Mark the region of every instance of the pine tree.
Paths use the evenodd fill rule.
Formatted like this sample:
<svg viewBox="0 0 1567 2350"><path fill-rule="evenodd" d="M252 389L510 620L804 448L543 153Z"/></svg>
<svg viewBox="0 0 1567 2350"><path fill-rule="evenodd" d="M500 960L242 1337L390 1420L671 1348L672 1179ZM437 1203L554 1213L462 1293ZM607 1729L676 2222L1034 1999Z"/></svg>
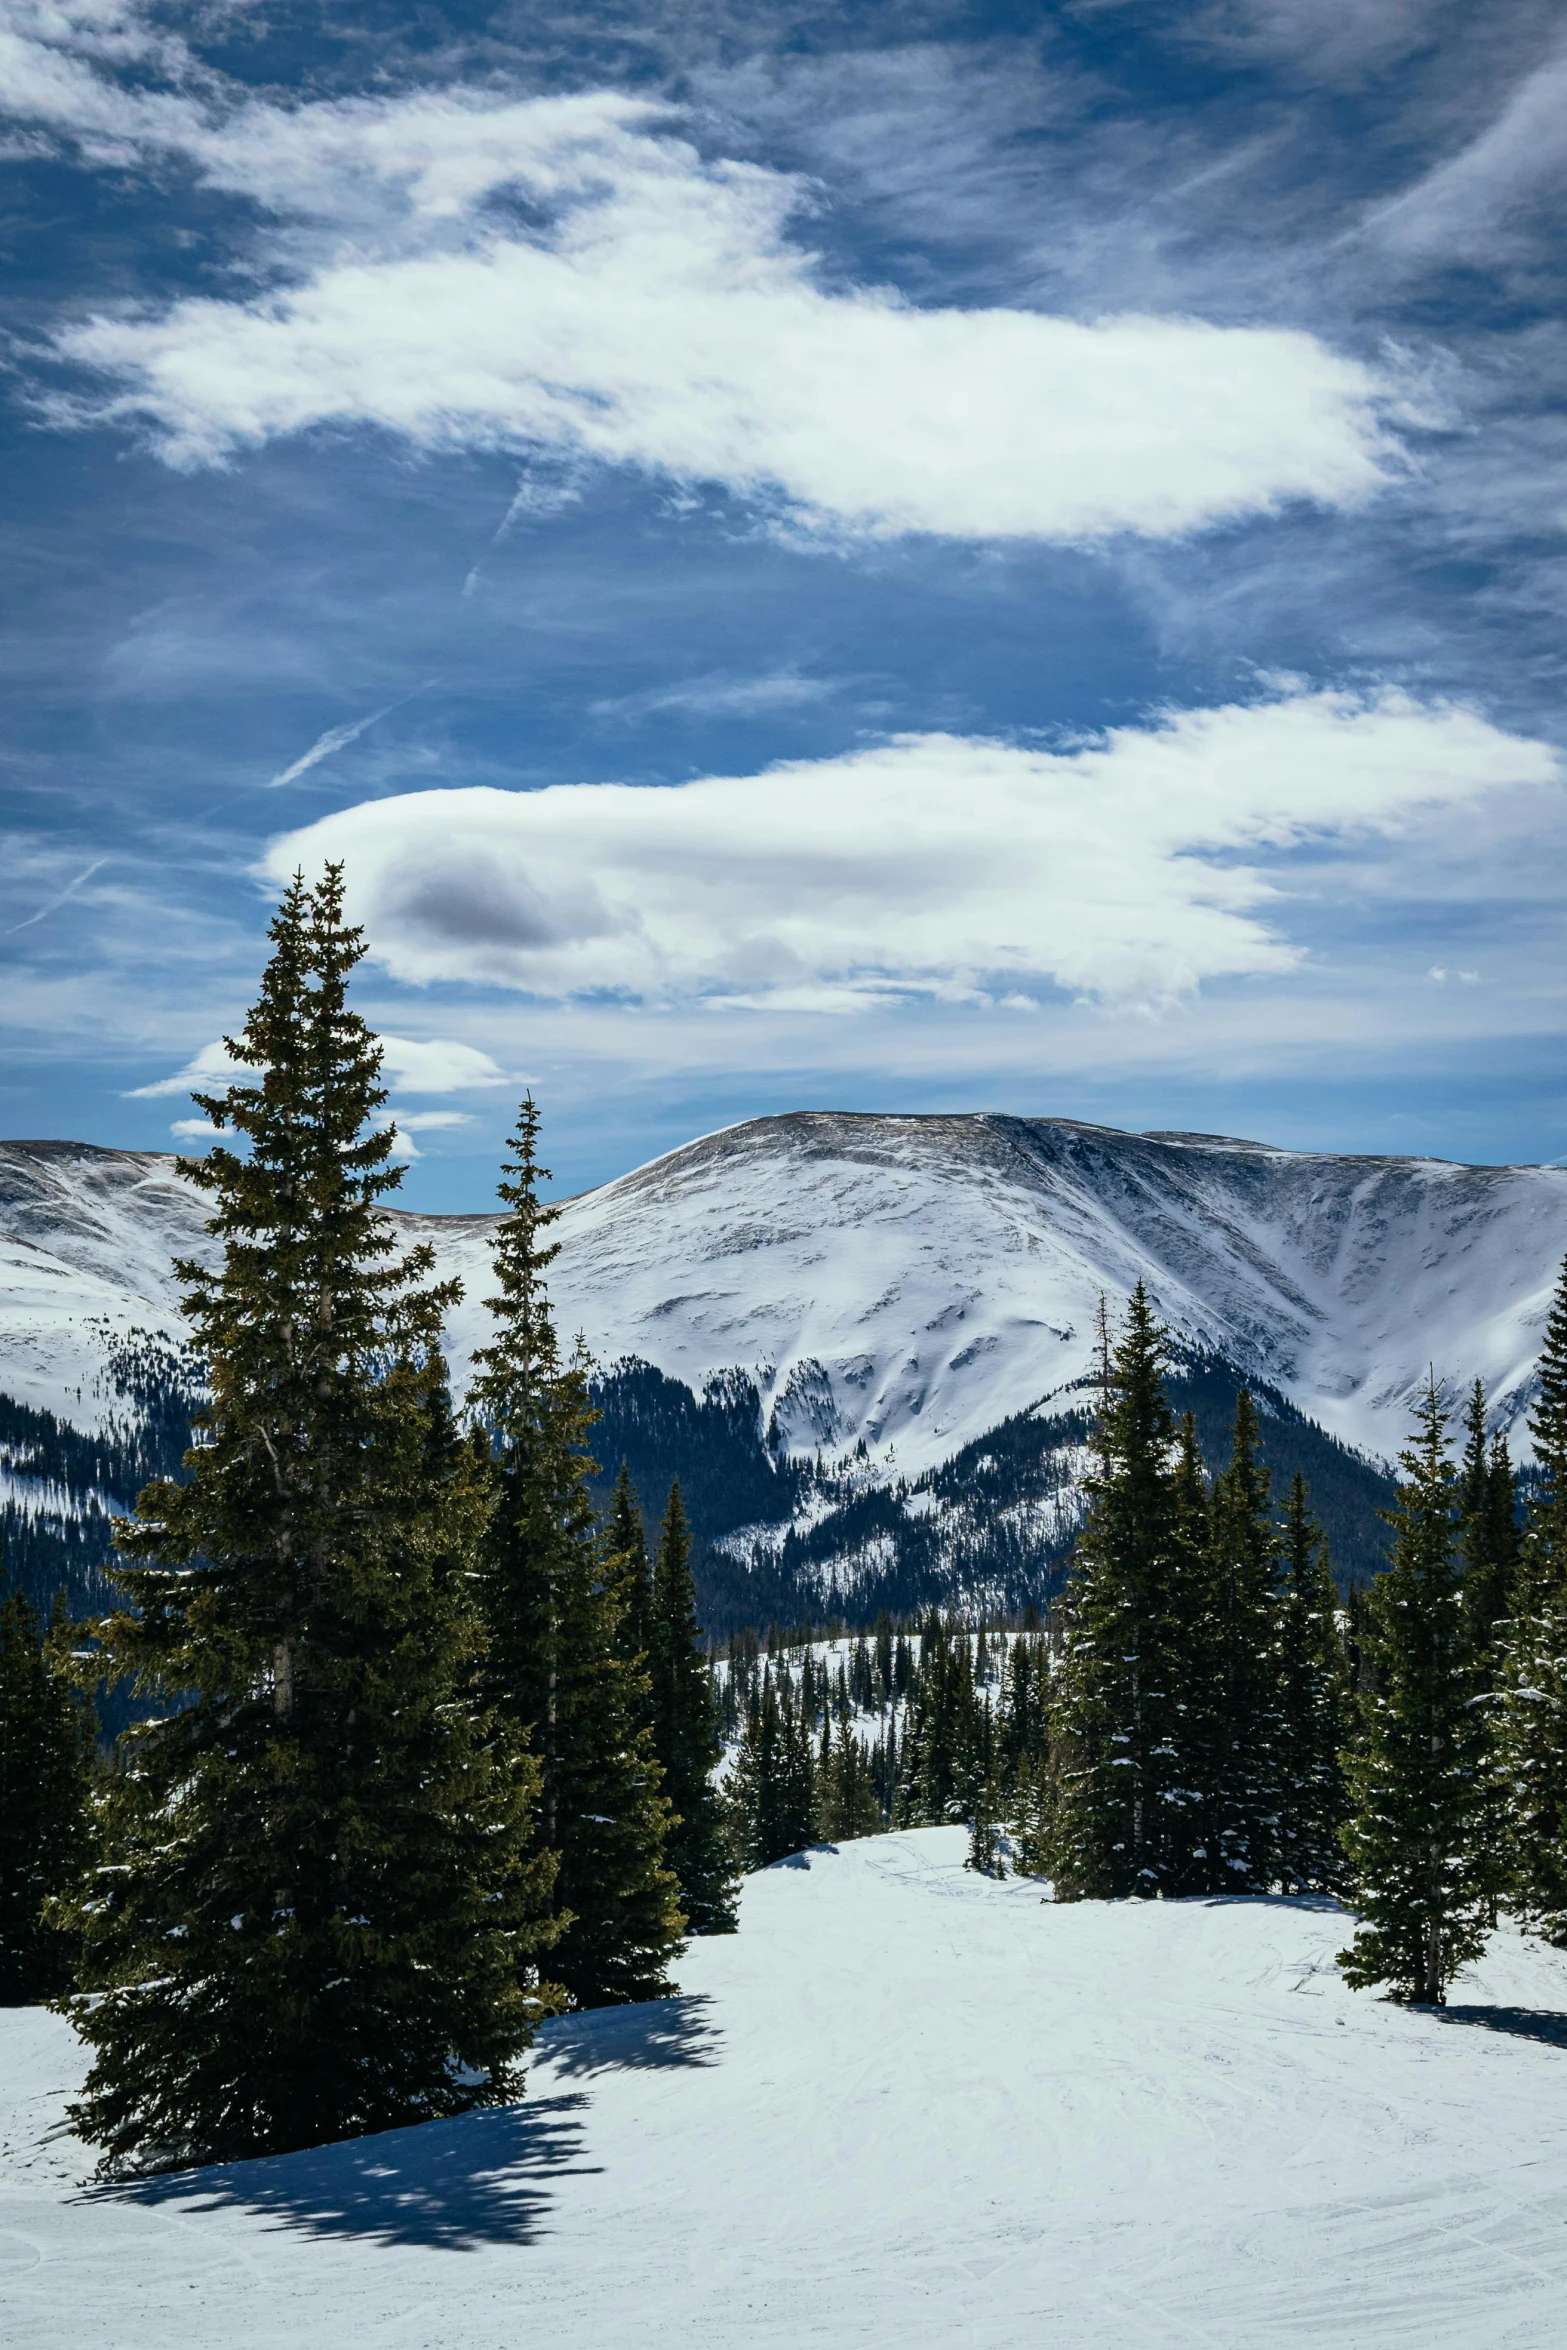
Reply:
<svg viewBox="0 0 1567 2350"><path fill-rule="evenodd" d="M1262 1458L1256 1412L1250 1393L1242 1387L1237 1400L1230 1465L1214 1482L1210 1507L1216 1679L1212 1694L1221 1734L1213 1749L1211 1874L1211 1891L1265 1891L1273 1875L1279 1808L1278 1749L1280 1743L1276 1548L1266 1467Z"/></svg>
<svg viewBox="0 0 1567 2350"><path fill-rule="evenodd" d="M721 1754L711 1672L697 1645L699 1635L690 1562L690 1536L677 1481L672 1484L662 1526L652 1591L650 1637L655 1742L674 1819L665 1852L691 1932L701 1935L735 1931L735 1890L730 1846L712 1777Z"/></svg>
<svg viewBox="0 0 1567 2350"><path fill-rule="evenodd" d="M1538 1478L1530 1503L1520 1558L1511 1579L1510 1620L1501 1622L1500 1697L1497 1739L1499 1770L1510 1799L1511 1898L1522 1919L1558 1946L1567 1946L1567 1269L1563 1266L1538 1366L1538 1394L1530 1421Z"/></svg>
<svg viewBox="0 0 1567 2350"><path fill-rule="evenodd" d="M1485 1947L1495 1876L1496 1830L1482 1693L1464 1621L1455 1536L1455 1482L1446 1436L1448 1418L1433 1376L1418 1414L1416 1433L1400 1457L1404 1478L1394 1515L1393 1560L1370 1594L1368 1614L1380 1686L1366 1707L1363 1742L1346 1760L1351 1810L1344 1836L1352 1901L1363 1922L1340 1963L1351 1986L1388 1985L1394 1998L1441 2006L1452 1975Z"/></svg>
<svg viewBox="0 0 1567 2350"><path fill-rule="evenodd" d="M280 905L260 997L230 1054L250 1076L198 1106L249 1144L182 1165L212 1200L219 1268L178 1267L210 1394L184 1484L152 1484L117 1531L129 1608L99 1626L105 1672L130 1675L166 1709L127 1733L102 1811L108 1858L75 1908L87 1992L70 2009L96 2056L73 2120L113 2164L172 2165L261 2154L446 2114L515 2095L516 2065L545 2001L535 1972L548 1865L528 1855L538 1774L468 1699L481 1638L469 1595L484 1496L449 1411L439 1334L456 1286L431 1286L428 1249L402 1256L378 1200L398 1182L391 1131L378 1127L380 1048L345 999L363 936L343 923L340 871L312 890L297 878Z"/></svg>
<svg viewBox="0 0 1567 2350"><path fill-rule="evenodd" d="M1321 1531L1310 1517L1305 1482L1297 1471L1293 1479L1281 1542L1283 1574L1279 1635L1280 1736L1277 1757L1278 1812L1276 1867L1285 1892L1336 1892L1343 1884L1344 1862L1340 1835L1347 1811L1342 1755L1351 1731L1347 1658L1337 1622L1337 1595Z"/></svg>
<svg viewBox="0 0 1567 2350"><path fill-rule="evenodd" d="M1179 1880L1189 1762L1181 1747L1174 1601L1180 1534L1171 1456L1175 1432L1163 1385L1165 1337L1140 1282L1129 1304L1126 1326L1113 1351L1104 1337L1103 1397L1096 1436L1098 1464L1088 1483L1091 1516L1080 1540L1064 1604L1056 1610L1062 1644L1051 1700L1051 1774L1054 1791L1050 1865L1059 1898L1155 1896Z"/></svg>
<svg viewBox="0 0 1567 2350"><path fill-rule="evenodd" d="M1171 1481L1172 1525L1167 1602L1167 1661L1171 1756L1179 1761L1164 1790L1167 1843L1164 1893L1181 1896L1236 1889L1226 1879L1220 1794L1230 1783L1231 1724L1224 1700L1225 1657L1221 1554L1214 1537L1214 1513L1193 1413L1187 1411L1180 1424Z"/></svg>
<svg viewBox="0 0 1567 2350"><path fill-rule="evenodd" d="M783 1704L770 1669L750 1709L727 1784L726 1800L734 1825L734 1838L746 1872L759 1870L808 1847L816 1837L816 1776L808 1729L798 1708Z"/></svg>
<svg viewBox="0 0 1567 2350"><path fill-rule="evenodd" d="M75 1694L62 1652L66 1626L58 1617L47 1636L26 1596L19 1590L0 1604L0 2005L31 2004L60 1995L70 1986L75 1964L75 1938L57 1922L51 1906L56 1897L68 1894L88 1861L92 1737L87 1709Z"/></svg>
<svg viewBox="0 0 1567 2350"><path fill-rule="evenodd" d="M621 1584L619 1636L621 1652L630 1661L642 1660L649 1670L653 1646L653 1587L641 1511L626 1461L622 1461L612 1496L604 1533L605 1545L611 1559L621 1563Z"/></svg>
<svg viewBox="0 0 1567 2350"><path fill-rule="evenodd" d="M882 1826L881 1809L869 1760L859 1740L846 1723L839 1722L835 1736L829 1738L824 1727L824 1751L817 1768L817 1837L824 1842L838 1843L878 1833Z"/></svg>
<svg viewBox="0 0 1567 2350"><path fill-rule="evenodd" d="M1462 1561L1465 1614L1476 1658L1488 1687L1496 1687L1501 1667L1498 1630L1511 1615L1520 1546L1515 1510L1514 1479L1504 1435L1487 1442L1484 1382L1475 1380L1465 1413L1465 1442L1458 1479L1459 1547Z"/></svg>
<svg viewBox="0 0 1567 2350"><path fill-rule="evenodd" d="M541 1239L558 1212L539 1200L538 1112L530 1097L523 1105L499 1192L508 1209L496 1235L496 1337L477 1354L472 1406L490 1436L491 1512L480 1551L480 1591L489 1632L485 1696L527 1739L541 1766L540 1833L560 1859L553 1896L561 1934L552 1951L551 1972L580 2007L662 1997L684 1925L664 1850L671 1820L652 1739L650 1682L644 1661L627 1653L625 1553L605 1548L588 1488L597 1468L586 1447L595 1418L585 1357L561 1361L544 1275L557 1250Z"/></svg>

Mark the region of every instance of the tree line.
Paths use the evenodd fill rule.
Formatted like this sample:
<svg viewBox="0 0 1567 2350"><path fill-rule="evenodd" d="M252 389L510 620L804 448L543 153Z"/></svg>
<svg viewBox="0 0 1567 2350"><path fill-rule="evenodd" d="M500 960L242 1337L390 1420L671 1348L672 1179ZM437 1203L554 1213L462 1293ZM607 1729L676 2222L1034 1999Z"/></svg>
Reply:
<svg viewBox="0 0 1567 2350"><path fill-rule="evenodd" d="M464 1413L454 1407L440 1337L459 1287L435 1281L429 1247L402 1252L380 1202L399 1182L377 1041L346 999L365 941L343 918L341 871L312 887L297 877L276 912L260 996L229 1052L242 1074L222 1092L196 1097L218 1137L181 1171L209 1196L218 1265L180 1264L184 1310L208 1382L183 1480L154 1480L116 1528L118 1605L88 1627L44 1629L20 1592L0 1610L0 1999L57 1998L93 2053L73 2123L112 2166L149 2168L254 2156L443 2115L513 2096L538 2022L559 2009L661 1997L684 1934L733 1929L735 1874L710 1774L720 1754L710 1670L697 1645L688 1528L676 1486L650 1560L635 1492L623 1475L604 1523L592 1506L588 1359L561 1349L551 1315L537 1110L525 1102L502 1179L493 1323ZM105 1764L96 1763L85 1686L131 1678L145 1706Z"/></svg>
<svg viewBox="0 0 1567 2350"><path fill-rule="evenodd" d="M798 1672L733 1643L722 1701L740 1736L728 1793L748 1866L761 1866L813 1840L958 1819L969 1824L971 1866L1048 1877L1057 1900L1320 1893L1344 1900L1359 1922L1340 1963L1350 1983L1437 2005L1505 1911L1558 1946L1567 1946L1567 1282L1565 1266L1540 1356L1525 1510L1504 1435L1489 1433L1483 1384L1469 1390L1456 1451L1450 1410L1433 1373L1401 1460L1388 1572L1342 1597L1298 1473L1279 1507L1270 1489L1252 1396L1239 1394L1227 1466L1208 1475L1191 1416L1172 1413L1167 1340L1140 1285L1118 1335L1104 1330L1088 1511L1066 1588L1041 1636L995 1634L928 1616L914 1644L884 1616L873 1647L862 1636L833 1671L806 1652Z"/></svg>

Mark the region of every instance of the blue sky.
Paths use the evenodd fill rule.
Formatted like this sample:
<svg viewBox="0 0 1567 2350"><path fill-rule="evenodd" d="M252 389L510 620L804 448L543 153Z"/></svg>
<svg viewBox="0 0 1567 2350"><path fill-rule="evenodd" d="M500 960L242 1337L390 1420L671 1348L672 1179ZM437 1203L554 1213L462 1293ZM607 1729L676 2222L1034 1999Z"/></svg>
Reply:
<svg viewBox="0 0 1567 2350"><path fill-rule="evenodd" d="M998 1109L1497 1161L1567 1154L1562 1018L1564 458L1561 194L1567 149L1567 42L1559 10L1378 0L1214 0L1214 6L513 8L137 7L124 0L0 0L7 292L7 434L3 1129L167 1149L253 987L278 875L340 855L373 948L359 1000L386 1033L415 1203L481 1206L517 1092L539 1095L560 1185L579 1189L712 1126L776 1108Z"/></svg>

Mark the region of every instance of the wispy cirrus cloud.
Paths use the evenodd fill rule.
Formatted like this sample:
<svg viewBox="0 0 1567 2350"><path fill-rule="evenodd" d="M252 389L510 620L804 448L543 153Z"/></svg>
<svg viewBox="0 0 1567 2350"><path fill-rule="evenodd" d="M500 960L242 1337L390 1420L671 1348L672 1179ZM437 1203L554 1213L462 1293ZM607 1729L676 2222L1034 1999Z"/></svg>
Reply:
<svg viewBox="0 0 1567 2350"><path fill-rule="evenodd" d="M86 319L57 333L56 352L111 388L48 403L54 422L114 421L147 429L171 463L199 467L318 425L374 427L422 449L532 451L722 488L826 535L1093 540L1124 532L1167 538L1300 500L1348 506L1378 490L1394 465L1393 388L1369 365L1298 329L1145 313L1081 317L1008 307L916 307L885 286L830 281L807 243L816 190L789 172L699 152L666 108L613 91L521 100L470 88L281 106L202 88L162 94L107 84L94 57L35 36L19 42L12 109L90 141L105 134L182 156L209 184L251 197L277 224L257 251L269 290Z"/></svg>

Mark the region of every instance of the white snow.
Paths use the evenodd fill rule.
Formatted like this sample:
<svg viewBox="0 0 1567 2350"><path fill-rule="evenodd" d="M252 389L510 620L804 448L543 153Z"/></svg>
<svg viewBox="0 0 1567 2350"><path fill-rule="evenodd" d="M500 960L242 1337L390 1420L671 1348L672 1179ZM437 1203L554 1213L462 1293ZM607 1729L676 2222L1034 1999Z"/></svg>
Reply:
<svg viewBox="0 0 1567 2350"><path fill-rule="evenodd" d="M1062 1409L1092 1366L1095 1309L1102 1290L1116 1308L1140 1276L1178 1334L1269 1380L1340 1437L1386 1458L1398 1449L1429 1364L1460 1385L1480 1374L1518 1438L1540 1336L1567 1241L1567 1170L1291 1152L1214 1138L1134 1136L1064 1120L966 1116L912 1118L822 1113L756 1120L687 1146L565 1205L551 1285L563 1334L581 1331L601 1364L637 1355L693 1386L736 1366L752 1376L794 1450L843 1457L863 1438L878 1476L914 1476L1041 1398ZM179 1332L172 1254L204 1252L203 1203L176 1180L171 1159L61 1144L0 1144L0 1388L92 1426L110 1406L95 1395L107 1329ZM467 1287L450 1334L457 1379L488 1327L490 1217L403 1218Z"/></svg>
<svg viewBox="0 0 1567 2350"><path fill-rule="evenodd" d="M1504 1931L1442 2017L1402 2010L1344 1988L1331 1964L1348 1922L1326 1905L1266 1900L1054 1907L1030 1883L981 1881L962 1870L963 1832L937 1828L816 1853L748 1881L740 1934L690 1946L678 1999L551 2025L522 2104L499 2113L125 2190L89 2189L80 2149L54 2132L77 2052L64 2024L35 2010L0 2013L0 2337L35 2350L304 2350L736 2350L736 2346L1015 2350L1252 2350L1277 2342L1330 2350L1559 2345L1567 2284L1567 1958Z"/></svg>

